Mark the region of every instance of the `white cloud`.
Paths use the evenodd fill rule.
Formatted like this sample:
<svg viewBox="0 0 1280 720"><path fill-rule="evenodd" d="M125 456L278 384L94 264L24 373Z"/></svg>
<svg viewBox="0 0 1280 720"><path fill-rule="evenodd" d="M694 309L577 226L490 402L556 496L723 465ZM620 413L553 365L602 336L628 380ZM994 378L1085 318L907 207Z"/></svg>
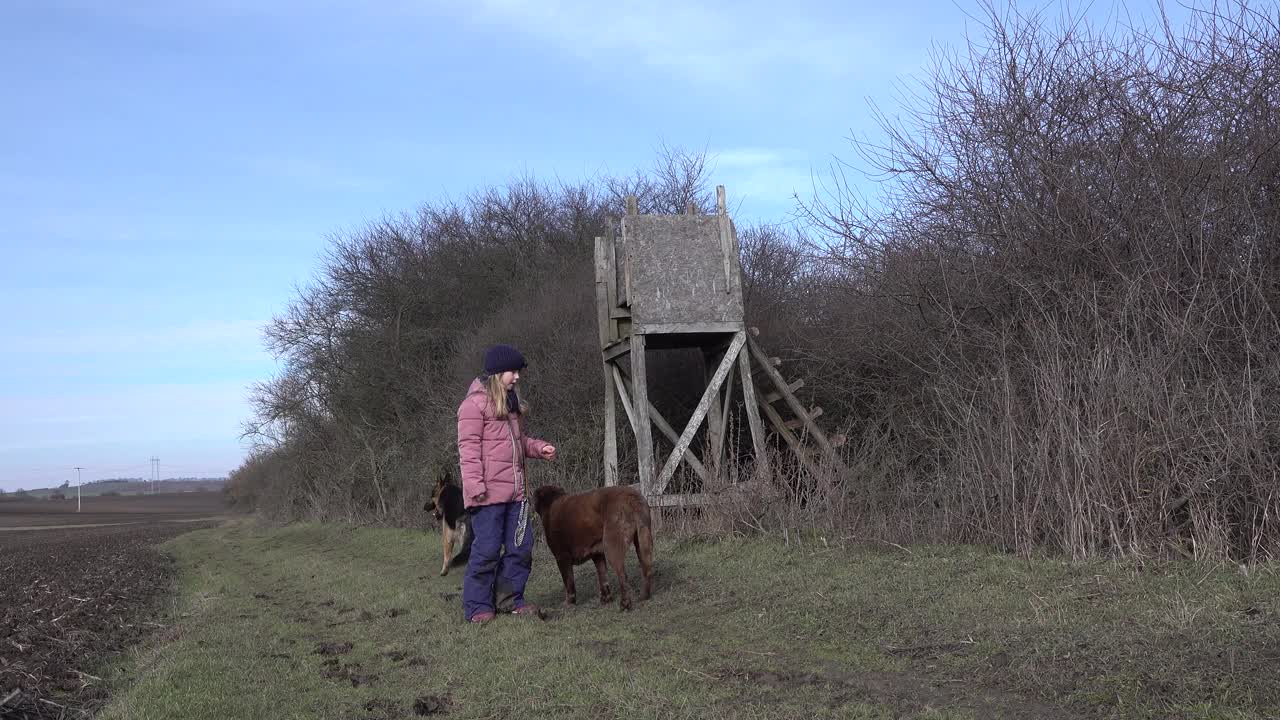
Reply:
<svg viewBox="0 0 1280 720"><path fill-rule="evenodd" d="M884 13L874 9L858 10L840 3L810 6L759 1L626 0L605 4L576 0L383 0L371 3L354 0L333 0L320 4L289 0L258 4L247 0L220 0L192 5L148 1L144 3L86 4L84 8L150 27L198 31L210 26L268 22L276 26L344 29L335 37L349 43L354 35L385 38L389 30L425 29L460 20L497 33L490 41L499 42L512 35L526 36L602 68L641 66L658 70L675 81L686 81L710 90L738 91L756 88L764 75L774 75L766 84L772 85L779 76L800 82L827 82L865 71L880 72L886 42ZM378 52L390 52L396 47L383 45Z"/></svg>
<svg viewBox="0 0 1280 720"><path fill-rule="evenodd" d="M796 150L757 148L730 148L708 153L714 182L725 186L732 212L746 219L778 220L795 208L795 195L805 198L811 193L813 184L810 160L807 154Z"/></svg>
<svg viewBox="0 0 1280 720"><path fill-rule="evenodd" d="M577 0L476 0L464 6L470 19L533 36L592 63L612 67L637 63L664 71L678 79L687 79L718 89L743 89L751 87L755 78L763 73L784 73L811 81L815 75L827 80L851 73L876 52L875 36L854 27L845 11L838 18L807 15L795 7L780 8L774 4L724 4L714 7L675 0L632 0L604 5ZM458 10L458 6L447 3L443 7Z"/></svg>

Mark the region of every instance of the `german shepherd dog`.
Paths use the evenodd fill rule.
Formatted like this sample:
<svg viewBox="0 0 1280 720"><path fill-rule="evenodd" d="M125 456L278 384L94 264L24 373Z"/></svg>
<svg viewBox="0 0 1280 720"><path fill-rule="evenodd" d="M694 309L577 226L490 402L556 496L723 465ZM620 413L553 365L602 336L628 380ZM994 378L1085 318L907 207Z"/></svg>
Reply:
<svg viewBox="0 0 1280 720"><path fill-rule="evenodd" d="M443 558L440 576L447 575L450 568L465 565L469 558L473 537L470 527L470 517L465 509L462 489L454 482L452 472L446 468L440 474L431 498L424 506L423 510L431 512L440 524L443 543ZM453 557L455 546L460 547L458 555Z"/></svg>
<svg viewBox="0 0 1280 720"><path fill-rule="evenodd" d="M633 606L625 567L628 545L634 545L643 577L642 600L651 597L653 568L653 538L649 507L643 496L633 488L619 486L602 488L582 494L568 495L560 486L549 485L538 488L534 494L534 509L539 515L548 545L555 558L563 580L566 606L577 603L573 567L590 559L595 563L601 604L609 604L613 600L605 569L606 560L617 576L620 592L620 610L627 611Z"/></svg>

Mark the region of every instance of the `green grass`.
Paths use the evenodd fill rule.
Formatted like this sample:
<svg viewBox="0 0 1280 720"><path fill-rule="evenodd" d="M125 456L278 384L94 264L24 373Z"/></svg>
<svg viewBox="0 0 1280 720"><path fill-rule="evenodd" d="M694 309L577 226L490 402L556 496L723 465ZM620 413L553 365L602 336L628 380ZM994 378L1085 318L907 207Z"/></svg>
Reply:
<svg viewBox="0 0 1280 720"><path fill-rule="evenodd" d="M1024 561L971 548L840 548L811 537L803 547L773 539L665 540L658 544L656 596L629 614L598 606L590 564L578 568L579 607L565 610L555 565L540 545L527 597L553 611L548 622L503 616L484 628L461 623L460 570L440 579L438 537L416 531L309 525L269 528L241 522L181 536L165 548L179 560L180 580L171 626L153 646L136 651L111 677L117 694L102 718L413 718L416 699L427 698L454 718L931 718L1027 717L1260 718L1280 715L1280 682L1274 669L1280 651L1280 578L1272 571L1175 565L1140 569L1131 564ZM328 642L351 642L353 649L336 660L373 680L356 688L344 677L324 678L326 657L314 651Z"/></svg>

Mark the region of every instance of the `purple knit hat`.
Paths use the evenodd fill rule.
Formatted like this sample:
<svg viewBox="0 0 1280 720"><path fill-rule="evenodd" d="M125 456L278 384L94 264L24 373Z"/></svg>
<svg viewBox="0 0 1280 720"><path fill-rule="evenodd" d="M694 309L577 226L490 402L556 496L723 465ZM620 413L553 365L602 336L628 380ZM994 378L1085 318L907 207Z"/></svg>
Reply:
<svg viewBox="0 0 1280 720"><path fill-rule="evenodd" d="M503 344L491 346L486 352L484 358L484 372L488 375L495 375L508 371L517 371L528 367L525 358L515 347Z"/></svg>

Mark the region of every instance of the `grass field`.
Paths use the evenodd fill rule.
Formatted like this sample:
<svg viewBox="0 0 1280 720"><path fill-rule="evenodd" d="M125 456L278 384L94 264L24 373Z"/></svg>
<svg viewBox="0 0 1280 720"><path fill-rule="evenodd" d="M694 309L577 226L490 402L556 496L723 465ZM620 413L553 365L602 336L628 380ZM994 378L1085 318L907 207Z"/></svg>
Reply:
<svg viewBox="0 0 1280 720"><path fill-rule="evenodd" d="M461 623L460 571L440 579L438 539L433 533L306 524L274 529L239 520L217 529L188 533L166 544L179 568L179 596L161 639L134 652L109 675L115 698L103 718L396 718L446 714L451 718L962 718L1010 717L1259 718L1280 716L1280 579L1275 570L1021 560L969 548L842 547L816 536L799 545L772 538L709 540L664 538L658 545L655 597L629 614L598 606L590 565L579 567L579 607L563 610L558 575L540 544L528 597L551 610L547 621L502 616L484 628Z"/></svg>

